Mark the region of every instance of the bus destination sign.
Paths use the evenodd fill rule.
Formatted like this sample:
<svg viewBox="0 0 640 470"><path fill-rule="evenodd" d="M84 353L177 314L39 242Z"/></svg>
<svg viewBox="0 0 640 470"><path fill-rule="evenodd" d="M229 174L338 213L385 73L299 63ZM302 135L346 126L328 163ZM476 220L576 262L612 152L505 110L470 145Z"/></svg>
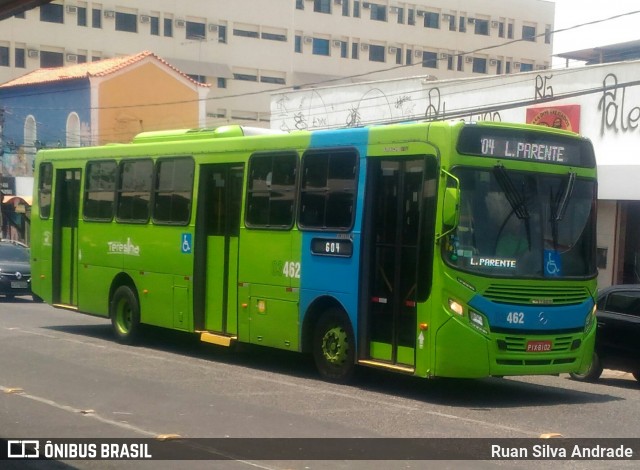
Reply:
<svg viewBox="0 0 640 470"><path fill-rule="evenodd" d="M497 138L493 137L481 137L481 155L497 157L508 158L565 164L569 164L572 148L553 142L530 142L522 140Z"/></svg>
<svg viewBox="0 0 640 470"><path fill-rule="evenodd" d="M520 132L512 130L508 133L501 129L489 129L470 126L462 130L458 144L458 151L463 154L519 160L540 163L547 163L572 166L589 167L595 167L595 159L589 143L585 140L530 131Z"/></svg>

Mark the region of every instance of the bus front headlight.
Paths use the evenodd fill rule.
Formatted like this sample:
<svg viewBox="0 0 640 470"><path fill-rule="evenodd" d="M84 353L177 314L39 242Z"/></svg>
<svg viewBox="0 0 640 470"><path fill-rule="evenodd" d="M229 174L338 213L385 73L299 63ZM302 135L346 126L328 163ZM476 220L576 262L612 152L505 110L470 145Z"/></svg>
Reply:
<svg viewBox="0 0 640 470"><path fill-rule="evenodd" d="M587 315L585 323L584 332L587 333L591 328L595 322L596 320L596 315L597 305L594 305L590 313Z"/></svg>

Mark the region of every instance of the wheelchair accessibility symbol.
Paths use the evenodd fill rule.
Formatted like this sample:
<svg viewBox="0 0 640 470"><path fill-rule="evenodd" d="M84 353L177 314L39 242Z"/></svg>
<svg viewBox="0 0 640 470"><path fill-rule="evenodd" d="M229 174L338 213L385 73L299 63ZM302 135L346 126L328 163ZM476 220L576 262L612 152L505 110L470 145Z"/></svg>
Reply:
<svg viewBox="0 0 640 470"><path fill-rule="evenodd" d="M545 250L544 256L545 258L544 264L545 276L553 277L560 276L562 271L561 266L561 260L560 255L557 251L549 250Z"/></svg>
<svg viewBox="0 0 640 470"><path fill-rule="evenodd" d="M190 233L183 233L182 236L181 248L181 252L185 254L190 254L192 251L192 234Z"/></svg>

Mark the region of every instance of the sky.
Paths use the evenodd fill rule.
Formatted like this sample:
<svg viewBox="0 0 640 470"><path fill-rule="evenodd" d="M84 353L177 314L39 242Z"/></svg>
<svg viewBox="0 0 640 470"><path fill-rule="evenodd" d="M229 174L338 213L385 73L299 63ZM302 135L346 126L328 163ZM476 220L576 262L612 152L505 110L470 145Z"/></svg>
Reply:
<svg viewBox="0 0 640 470"><path fill-rule="evenodd" d="M553 54L571 51L635 40L640 40L640 12L623 18L604 22L599 24L581 27L573 30L556 34L553 40ZM640 10L640 0L606 0L602 1L586 0L555 0L555 20L554 29L556 30L595 20L604 19L619 14Z"/></svg>

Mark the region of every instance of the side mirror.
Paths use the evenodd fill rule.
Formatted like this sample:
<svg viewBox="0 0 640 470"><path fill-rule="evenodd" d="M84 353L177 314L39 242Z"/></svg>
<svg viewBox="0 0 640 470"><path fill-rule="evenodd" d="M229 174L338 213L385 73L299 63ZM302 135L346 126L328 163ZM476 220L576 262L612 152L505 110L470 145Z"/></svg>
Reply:
<svg viewBox="0 0 640 470"><path fill-rule="evenodd" d="M446 187L445 192L443 206L443 225L450 226L457 226L458 222L458 217L459 213L458 209L459 205L459 188L455 187Z"/></svg>
<svg viewBox="0 0 640 470"><path fill-rule="evenodd" d="M442 170L443 177L445 178L446 184L444 195L442 211L442 220L443 232L437 236L438 240L452 232L456 229L459 223L460 184L459 179L450 173L444 170ZM446 231L444 227L448 227Z"/></svg>

